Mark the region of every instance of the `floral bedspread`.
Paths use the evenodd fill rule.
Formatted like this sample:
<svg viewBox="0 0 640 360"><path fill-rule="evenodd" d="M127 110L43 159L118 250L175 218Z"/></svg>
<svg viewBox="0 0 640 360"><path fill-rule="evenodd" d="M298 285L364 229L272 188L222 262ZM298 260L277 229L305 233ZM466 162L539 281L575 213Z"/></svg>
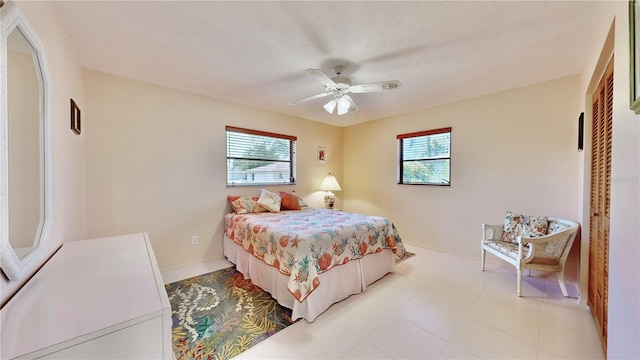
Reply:
<svg viewBox="0 0 640 360"><path fill-rule="evenodd" d="M320 285L319 274L339 265L388 248L401 258L405 257L405 249L400 237L392 222L385 218L317 208L304 208L296 211L284 211L277 213L253 213L240 215L233 213L225 215L225 231L227 236L257 258L274 267L281 273L289 276L288 289L300 303Z"/></svg>

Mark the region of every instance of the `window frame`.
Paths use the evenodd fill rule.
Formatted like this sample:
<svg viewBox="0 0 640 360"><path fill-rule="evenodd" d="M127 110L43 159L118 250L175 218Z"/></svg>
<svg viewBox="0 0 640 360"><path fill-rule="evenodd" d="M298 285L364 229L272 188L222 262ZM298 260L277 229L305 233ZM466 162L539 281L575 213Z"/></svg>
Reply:
<svg viewBox="0 0 640 360"><path fill-rule="evenodd" d="M226 168L225 173L227 187L244 187L269 186L296 185L296 148L297 136L288 135L264 131L243 128L231 126L225 126L225 136L226 158L225 164ZM285 161L277 159L266 159L246 158L229 156L230 143L229 142L229 134L230 132L271 138L289 141L289 156L290 160ZM270 182L240 183L234 183L233 181L229 182L229 159L246 160L257 160L285 162L289 162L289 170L290 176L289 181L277 182Z"/></svg>
<svg viewBox="0 0 640 360"><path fill-rule="evenodd" d="M450 127L421 131L397 135L398 145L398 170L397 185L417 185L440 186L451 187L451 146L452 128ZM448 156L439 156L426 158L407 160L403 160L403 140L436 135L445 134L449 133L449 151ZM423 162L438 161L442 160L448 160L449 174L448 181L444 183L426 182L407 182L403 181L404 170L404 166L405 161L419 161Z"/></svg>

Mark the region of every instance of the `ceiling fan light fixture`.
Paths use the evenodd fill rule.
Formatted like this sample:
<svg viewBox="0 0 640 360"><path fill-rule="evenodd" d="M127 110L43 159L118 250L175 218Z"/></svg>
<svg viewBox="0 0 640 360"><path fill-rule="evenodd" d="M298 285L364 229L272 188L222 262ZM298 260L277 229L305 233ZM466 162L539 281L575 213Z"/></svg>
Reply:
<svg viewBox="0 0 640 360"><path fill-rule="evenodd" d="M343 115L349 112L350 104L350 102L346 99L344 97L340 97L337 102L337 114L339 115Z"/></svg>
<svg viewBox="0 0 640 360"><path fill-rule="evenodd" d="M328 113L333 114L335 110L338 115L344 115L350 112L354 112L358 111L358 107L348 93L354 93L352 94L375 92L390 90L398 88L401 84L396 80L381 82L352 85L351 80L341 76L344 66L337 66L333 68L337 75L331 78L319 69L309 69L305 70L308 74L312 76L324 86L324 92L289 102L289 106L327 96L333 96L333 99L322 106Z"/></svg>
<svg viewBox="0 0 640 360"><path fill-rule="evenodd" d="M334 99L332 99L323 106L326 111L331 114L334 110L337 107L335 106L339 103Z"/></svg>

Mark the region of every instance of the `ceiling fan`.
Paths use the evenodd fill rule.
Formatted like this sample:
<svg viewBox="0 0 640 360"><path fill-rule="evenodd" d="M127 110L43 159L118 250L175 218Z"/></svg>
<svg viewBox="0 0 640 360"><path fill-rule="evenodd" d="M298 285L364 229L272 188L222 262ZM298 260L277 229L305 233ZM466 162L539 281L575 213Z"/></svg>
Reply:
<svg viewBox="0 0 640 360"><path fill-rule="evenodd" d="M366 84L352 85L350 79L340 76L344 69L344 66L335 66L334 69L336 76L331 78L325 74L322 70L316 69L308 69L305 71L325 86L325 91L321 93L289 102L288 104L292 105L327 96L333 95L333 99L323 106L327 112L332 113L336 110L338 115L343 115L349 112L354 112L359 109L348 93L364 93L391 90L398 88L402 84L396 80Z"/></svg>

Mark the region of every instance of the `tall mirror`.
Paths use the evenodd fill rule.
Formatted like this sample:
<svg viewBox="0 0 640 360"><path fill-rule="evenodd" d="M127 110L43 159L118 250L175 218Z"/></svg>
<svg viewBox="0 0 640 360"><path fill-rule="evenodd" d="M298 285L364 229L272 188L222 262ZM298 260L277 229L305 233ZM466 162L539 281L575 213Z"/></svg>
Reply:
<svg viewBox="0 0 640 360"><path fill-rule="evenodd" d="M16 3L7 3L1 8L2 32L1 55L2 67L2 115L1 152L2 236L0 263L3 272L9 280L20 280L42 255L42 249L47 233L50 214L48 210L50 194L50 160L48 125L48 84L43 49L32 29L21 15Z"/></svg>

